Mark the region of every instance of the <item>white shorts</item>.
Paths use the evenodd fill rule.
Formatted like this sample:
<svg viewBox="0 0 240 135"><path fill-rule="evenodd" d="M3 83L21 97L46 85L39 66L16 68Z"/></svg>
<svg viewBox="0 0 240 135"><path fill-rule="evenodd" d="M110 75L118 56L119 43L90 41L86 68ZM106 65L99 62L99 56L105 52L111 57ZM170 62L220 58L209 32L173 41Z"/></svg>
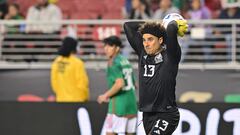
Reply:
<svg viewBox="0 0 240 135"><path fill-rule="evenodd" d="M105 119L106 124L105 129L106 127L106 132L113 133L136 133L137 119L136 117L129 119L125 117L121 117L117 116L114 114L107 114L106 121Z"/></svg>

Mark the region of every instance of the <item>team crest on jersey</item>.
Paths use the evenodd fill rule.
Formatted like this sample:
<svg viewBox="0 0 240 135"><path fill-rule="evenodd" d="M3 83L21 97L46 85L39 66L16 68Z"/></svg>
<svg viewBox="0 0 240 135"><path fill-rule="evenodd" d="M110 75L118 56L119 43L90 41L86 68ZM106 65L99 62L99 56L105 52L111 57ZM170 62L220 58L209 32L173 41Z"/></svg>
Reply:
<svg viewBox="0 0 240 135"><path fill-rule="evenodd" d="M143 59L147 59L147 55L143 56L145 58Z"/></svg>
<svg viewBox="0 0 240 135"><path fill-rule="evenodd" d="M160 52L159 54L155 56L154 60L156 64L162 62L163 60L163 58Z"/></svg>

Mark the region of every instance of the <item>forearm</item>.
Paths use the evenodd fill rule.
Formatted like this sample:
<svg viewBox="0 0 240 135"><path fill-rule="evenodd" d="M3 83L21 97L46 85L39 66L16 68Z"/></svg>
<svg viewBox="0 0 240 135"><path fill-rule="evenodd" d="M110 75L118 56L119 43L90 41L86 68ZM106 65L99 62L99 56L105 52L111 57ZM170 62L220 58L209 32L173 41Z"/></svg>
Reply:
<svg viewBox="0 0 240 135"><path fill-rule="evenodd" d="M142 45L142 38L138 31L138 29L142 23L145 23L142 21L133 21L129 22L125 22L124 25L124 30L126 34L128 40L132 48L138 53L140 52L142 48L141 43Z"/></svg>
<svg viewBox="0 0 240 135"><path fill-rule="evenodd" d="M179 62L181 58L181 49L179 45L177 37L178 37L178 23L177 25L176 21L173 21L169 23L167 27L167 41L166 46L167 44L167 50L166 50L168 54L170 59L175 63L179 63Z"/></svg>
<svg viewBox="0 0 240 135"><path fill-rule="evenodd" d="M176 22L177 21L173 21L169 23L167 27L167 44L168 52L169 50L172 54L173 53L175 52L178 45L177 32L178 34L178 26Z"/></svg>
<svg viewBox="0 0 240 135"><path fill-rule="evenodd" d="M116 80L116 82L114 84L105 94L108 98L113 96L117 94L122 88L124 85L124 80L123 79L120 79Z"/></svg>
<svg viewBox="0 0 240 135"><path fill-rule="evenodd" d="M143 21L129 21L124 23L124 28L127 28L133 30L133 31L137 31L141 23L142 24L145 22Z"/></svg>
<svg viewBox="0 0 240 135"><path fill-rule="evenodd" d="M177 39L178 26L177 22L173 20L173 21L170 22L167 27L167 32L168 36L174 37L174 39Z"/></svg>

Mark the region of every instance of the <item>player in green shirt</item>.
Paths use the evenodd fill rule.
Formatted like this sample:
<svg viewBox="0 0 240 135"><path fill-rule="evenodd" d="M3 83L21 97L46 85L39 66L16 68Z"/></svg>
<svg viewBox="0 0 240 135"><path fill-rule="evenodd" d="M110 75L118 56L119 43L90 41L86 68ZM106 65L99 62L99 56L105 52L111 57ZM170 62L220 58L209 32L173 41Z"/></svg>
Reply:
<svg viewBox="0 0 240 135"><path fill-rule="evenodd" d="M104 102L109 102L108 109L108 114L106 118L106 127L107 135L123 134L127 133L129 135L136 133L136 124L137 106L135 94L135 84L132 66L127 59L120 54L120 49L123 47L120 39L116 36L111 36L103 40L104 46L104 50L108 59L108 67L106 71L107 75L107 83L109 89L103 94L98 97L98 101L100 104Z"/></svg>

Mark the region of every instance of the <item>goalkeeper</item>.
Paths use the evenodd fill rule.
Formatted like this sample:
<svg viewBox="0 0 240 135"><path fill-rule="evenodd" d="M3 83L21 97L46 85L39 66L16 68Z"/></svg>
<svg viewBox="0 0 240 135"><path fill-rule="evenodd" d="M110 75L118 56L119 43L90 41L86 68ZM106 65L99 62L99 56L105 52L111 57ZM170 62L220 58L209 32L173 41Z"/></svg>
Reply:
<svg viewBox="0 0 240 135"><path fill-rule="evenodd" d="M178 68L179 62L181 58L181 49L177 40L177 36L183 36L187 31L188 26L187 21L183 19L173 20L169 22L166 28L161 24L156 22L124 22L124 30L126 34L128 40L131 46L135 51L139 58L139 108L143 113L143 123L145 131L147 135L170 135L174 132L178 125L180 117L176 102L175 91L176 81L176 77L178 72Z"/></svg>

